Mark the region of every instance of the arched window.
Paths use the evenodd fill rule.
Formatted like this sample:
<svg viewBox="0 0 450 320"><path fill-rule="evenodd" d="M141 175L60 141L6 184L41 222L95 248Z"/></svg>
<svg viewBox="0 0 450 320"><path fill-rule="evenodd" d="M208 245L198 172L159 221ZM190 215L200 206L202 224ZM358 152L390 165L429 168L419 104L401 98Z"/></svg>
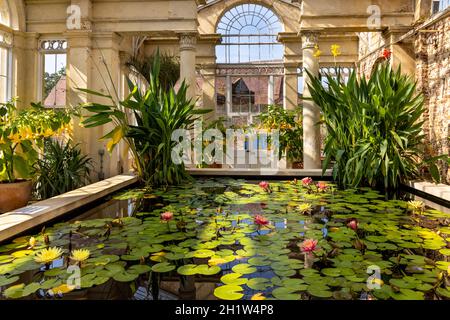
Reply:
<svg viewBox="0 0 450 320"><path fill-rule="evenodd" d="M243 4L232 8L224 14L217 26L216 32L222 35L222 43L216 47L217 63L241 63L274 61L281 61L283 56L283 46L277 40L278 33L283 31L282 25L278 17L267 7L255 4Z"/></svg>
<svg viewBox="0 0 450 320"><path fill-rule="evenodd" d="M0 30L0 103L3 103L11 99L12 77L12 58L11 54L12 42L12 34L6 31ZM11 27L11 19L10 10L8 5L7 0L0 0L0 24L1 24L9 28Z"/></svg>
<svg viewBox="0 0 450 320"><path fill-rule="evenodd" d="M7 0L0 0L0 24L7 25L5 26L10 26L11 22L10 21L10 12Z"/></svg>

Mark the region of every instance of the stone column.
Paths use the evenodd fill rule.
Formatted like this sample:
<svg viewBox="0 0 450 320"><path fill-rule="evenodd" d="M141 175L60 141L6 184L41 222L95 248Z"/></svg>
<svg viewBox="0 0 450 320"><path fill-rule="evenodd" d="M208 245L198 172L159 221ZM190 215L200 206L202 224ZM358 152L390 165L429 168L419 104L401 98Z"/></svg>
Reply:
<svg viewBox="0 0 450 320"><path fill-rule="evenodd" d="M303 126L304 134L303 138L304 146L304 154L303 158L304 164L304 169L321 169L320 138L320 127L318 123L320 120L320 109L314 102L307 100L303 100ZM318 59L314 55L314 48L318 41L319 32L309 31L305 31L302 35L303 63L303 67L313 75L319 75L319 66ZM311 96L307 84L309 78L306 72L304 76L305 82L303 96L306 98Z"/></svg>
<svg viewBox="0 0 450 320"><path fill-rule="evenodd" d="M285 64L284 73L285 73L284 78L283 95L284 93L284 108L287 110L295 110L298 105L298 74L296 66L286 66Z"/></svg>
<svg viewBox="0 0 450 320"><path fill-rule="evenodd" d="M197 34L193 33L183 33L179 35L180 41L180 79L185 80L189 87L187 91L188 98L196 99L196 86L197 88L196 79L196 54Z"/></svg>
<svg viewBox="0 0 450 320"><path fill-rule="evenodd" d="M91 30L72 30L65 33L68 44L67 55L66 78L66 86L67 90L66 101L67 106L74 108L82 104L89 102L92 97L87 93L77 90L77 88L87 88L91 89L91 76L92 62L91 53L92 47ZM101 128L84 128L80 126L80 118L74 116L74 140L79 143L82 153L94 159L96 166L99 164L98 150L97 146L99 137L101 137ZM97 178L96 173L92 173L91 177L95 182ZM87 114L84 110L82 115L86 116Z"/></svg>

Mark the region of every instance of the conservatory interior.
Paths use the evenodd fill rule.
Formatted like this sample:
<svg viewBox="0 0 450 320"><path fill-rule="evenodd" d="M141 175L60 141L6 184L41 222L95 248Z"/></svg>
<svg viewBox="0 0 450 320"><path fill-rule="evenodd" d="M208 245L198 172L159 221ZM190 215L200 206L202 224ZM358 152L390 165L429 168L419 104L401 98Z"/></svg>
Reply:
<svg viewBox="0 0 450 320"><path fill-rule="evenodd" d="M239 300L450 300L450 0L0 0L0 299Z"/></svg>

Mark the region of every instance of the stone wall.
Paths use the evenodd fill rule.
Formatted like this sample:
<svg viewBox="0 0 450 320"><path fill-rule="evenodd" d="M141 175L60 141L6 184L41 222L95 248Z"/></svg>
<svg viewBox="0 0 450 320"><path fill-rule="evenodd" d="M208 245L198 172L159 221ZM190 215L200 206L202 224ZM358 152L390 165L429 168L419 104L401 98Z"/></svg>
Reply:
<svg viewBox="0 0 450 320"><path fill-rule="evenodd" d="M423 129L426 136L429 153L433 155L449 154L450 150L449 130L450 122L450 14L446 14L436 19L415 37L416 63L416 79L418 83L418 90L424 94L426 110L423 121L425 121ZM442 162L440 166L442 176L450 183L450 170L448 164Z"/></svg>

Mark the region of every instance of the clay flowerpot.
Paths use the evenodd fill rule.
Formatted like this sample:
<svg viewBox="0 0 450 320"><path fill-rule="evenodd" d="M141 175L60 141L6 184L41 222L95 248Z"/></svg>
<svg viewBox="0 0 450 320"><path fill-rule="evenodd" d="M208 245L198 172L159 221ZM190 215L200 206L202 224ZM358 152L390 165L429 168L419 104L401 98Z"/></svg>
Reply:
<svg viewBox="0 0 450 320"><path fill-rule="evenodd" d="M297 161L292 163L292 168L295 169L303 169L303 162Z"/></svg>
<svg viewBox="0 0 450 320"><path fill-rule="evenodd" d="M0 183L0 213L5 213L26 206L31 198L32 188L32 180L24 180L12 183Z"/></svg>

